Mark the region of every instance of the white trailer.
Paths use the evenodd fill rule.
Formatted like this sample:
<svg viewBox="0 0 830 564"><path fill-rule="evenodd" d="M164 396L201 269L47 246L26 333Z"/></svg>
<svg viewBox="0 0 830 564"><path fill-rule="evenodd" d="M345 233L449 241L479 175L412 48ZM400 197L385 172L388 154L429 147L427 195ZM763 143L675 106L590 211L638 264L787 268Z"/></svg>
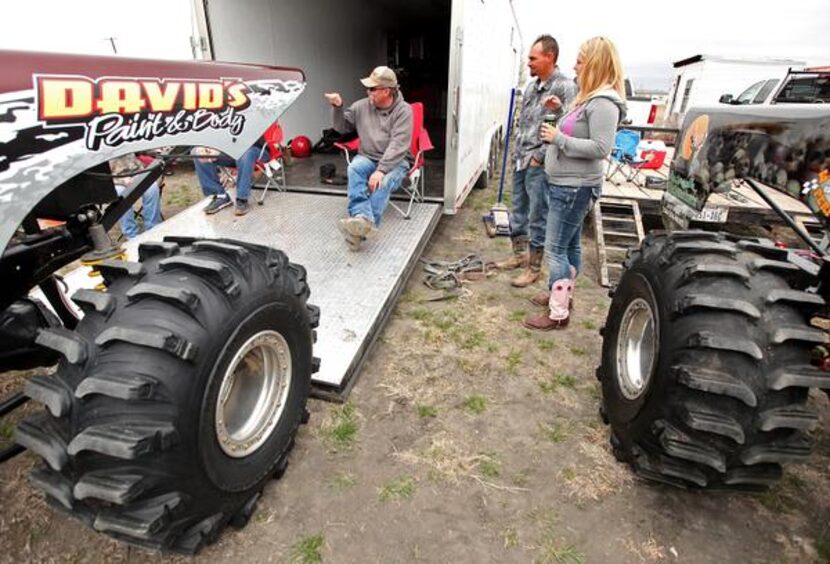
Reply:
<svg viewBox="0 0 830 564"><path fill-rule="evenodd" d="M730 58L700 54L673 63L675 75L668 97L666 120L667 125L680 125L688 108L695 106L708 106L717 105L722 94L736 94L743 91L747 86L757 81L785 76L789 68L801 68L805 65L804 61L785 59L748 59Z"/></svg>
<svg viewBox="0 0 830 564"><path fill-rule="evenodd" d="M345 194L322 186L297 185L288 170L288 194L276 194L244 224L227 217L206 219L195 207L146 234L149 239L184 229L188 234L252 239L280 248L307 268L309 285L322 312L315 354L321 358L321 369L312 379L316 396L345 398L365 357L442 214L455 214L475 183L486 184L497 161L506 126L511 89L518 83L523 44L511 0L354 0L347 2L308 0L298 3L275 0L193 0L194 32L191 43L198 58L297 67L305 71L306 91L279 120L288 138L302 134L315 140L330 123L330 111L322 93L338 90L348 103L366 95L359 80L380 64L396 69L405 99L424 103L425 126L437 148L428 155L427 194L435 196L413 207L411 222L389 209L380 232L360 254L346 251L336 229L336 220L346 212Z"/></svg>
<svg viewBox="0 0 830 564"><path fill-rule="evenodd" d="M196 19L194 45L203 47L203 57L218 60L302 67L308 80L305 94L283 118L283 127L289 137L302 133L315 140L330 123L330 113L323 99L323 92L340 91L347 103L366 95L357 78L367 76L372 68L383 63L397 70L406 100L424 102L427 128L436 146L436 155L444 154L443 203L444 213L455 213L478 178L487 179L506 123L511 88L517 84L521 60L522 41L511 0L354 0L346 3L329 0L308 0L298 3L263 0L193 0Z"/></svg>

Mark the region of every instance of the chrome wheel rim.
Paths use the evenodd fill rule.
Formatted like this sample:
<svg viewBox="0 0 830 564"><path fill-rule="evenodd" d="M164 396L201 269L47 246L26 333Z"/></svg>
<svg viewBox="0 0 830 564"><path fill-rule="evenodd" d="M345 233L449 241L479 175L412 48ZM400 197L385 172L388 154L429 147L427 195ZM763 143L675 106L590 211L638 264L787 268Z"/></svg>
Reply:
<svg viewBox="0 0 830 564"><path fill-rule="evenodd" d="M629 400L634 400L640 397L647 388L652 376L653 366L657 348L657 338L655 316L648 302L641 298L637 298L628 305L623 316L617 340L617 376L619 387L624 397Z"/></svg>
<svg viewBox="0 0 830 564"><path fill-rule="evenodd" d="M234 356L223 376L215 411L215 428L219 444L224 453L235 458L245 457L258 450L270 436L279 421L285 407L292 371L291 353L286 340L278 333L270 330L257 333L248 339Z"/></svg>

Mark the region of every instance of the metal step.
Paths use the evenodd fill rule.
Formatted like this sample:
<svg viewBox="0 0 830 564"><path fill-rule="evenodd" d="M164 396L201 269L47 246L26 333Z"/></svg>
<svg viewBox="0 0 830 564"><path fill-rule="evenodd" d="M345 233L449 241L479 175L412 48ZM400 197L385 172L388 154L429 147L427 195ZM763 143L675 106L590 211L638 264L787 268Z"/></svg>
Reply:
<svg viewBox="0 0 830 564"><path fill-rule="evenodd" d="M644 235L640 210L636 200L606 197L601 197L594 205L592 212L595 235L597 258L601 285L606 287L611 286L614 281L609 274L609 269L621 272L623 267L622 260L612 261L609 257L609 253L626 254L629 249L638 246ZM606 238L614 239L613 244L608 244Z"/></svg>

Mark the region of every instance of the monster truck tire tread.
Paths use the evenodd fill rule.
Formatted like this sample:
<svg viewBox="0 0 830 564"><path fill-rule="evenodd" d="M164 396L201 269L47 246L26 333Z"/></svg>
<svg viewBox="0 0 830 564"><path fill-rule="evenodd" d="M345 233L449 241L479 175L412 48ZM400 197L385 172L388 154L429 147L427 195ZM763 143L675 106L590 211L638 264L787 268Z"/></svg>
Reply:
<svg viewBox="0 0 830 564"><path fill-rule="evenodd" d="M98 265L107 286L106 292L80 291L73 297L86 313L75 332L61 328L41 330L37 341L63 355L55 376L34 379L27 390L50 410L25 419L16 429L15 439L43 458L49 466L34 470L31 482L46 494L47 501L105 534L147 548L193 553L214 540L227 524L247 524L267 479L283 475L299 424L307 420L306 402L312 373L320 362L311 354L320 309L307 303L310 294L304 267L290 263L283 252L262 246L230 240L202 240L180 237L139 245L139 263L111 261ZM282 417L263 445L243 459L223 456L214 431L214 414L220 381L232 356L249 336L263 330L279 332L291 351L292 378Z"/></svg>
<svg viewBox="0 0 830 564"><path fill-rule="evenodd" d="M824 333L810 325L810 318L826 305L821 297L803 290L815 283L796 265L787 261L787 251L754 241L742 241L723 234L707 232L651 233L627 259L627 266L617 286L604 331L602 364L597 373L603 388L602 412L611 426L612 448L617 459L627 463L643 478L686 488L761 490L775 483L782 476L782 464L803 462L810 454L806 433L817 425L817 416L805 405L810 387L830 389L830 375L809 364L811 349L825 340ZM639 396L626 398L617 380L617 340L624 311L636 299L644 299L655 313L659 343L652 379Z"/></svg>

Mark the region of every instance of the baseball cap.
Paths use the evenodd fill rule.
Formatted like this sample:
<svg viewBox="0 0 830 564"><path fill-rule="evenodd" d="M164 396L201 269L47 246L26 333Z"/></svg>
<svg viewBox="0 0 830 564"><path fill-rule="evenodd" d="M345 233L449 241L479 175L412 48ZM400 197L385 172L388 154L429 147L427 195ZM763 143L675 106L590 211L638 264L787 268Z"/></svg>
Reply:
<svg viewBox="0 0 830 564"><path fill-rule="evenodd" d="M368 77L361 79L361 83L368 88L379 87L385 87L394 88L398 86L397 78L393 70L386 66L377 66Z"/></svg>

